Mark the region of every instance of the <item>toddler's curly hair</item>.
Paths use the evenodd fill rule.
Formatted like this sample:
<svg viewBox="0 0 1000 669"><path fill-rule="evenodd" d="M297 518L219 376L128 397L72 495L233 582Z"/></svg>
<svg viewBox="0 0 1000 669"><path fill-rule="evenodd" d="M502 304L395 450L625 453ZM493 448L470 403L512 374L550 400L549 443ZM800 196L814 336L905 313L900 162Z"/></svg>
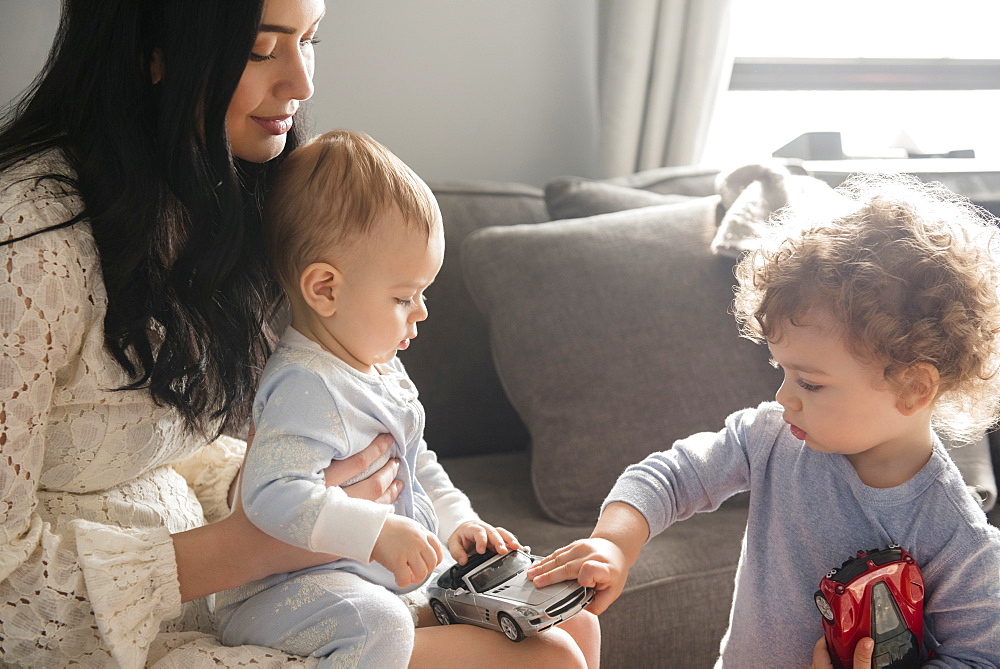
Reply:
<svg viewBox="0 0 1000 669"><path fill-rule="evenodd" d="M941 378L932 418L934 429L944 438L959 442L974 441L997 422L1000 411L1000 294L1000 266L995 218L939 184L926 184L907 176L864 176L853 178L837 189L829 200L778 212L761 247L745 256L736 267L738 284L733 308L743 336L759 343L780 338L783 324L794 324L812 310L823 310L841 325L846 347L861 363L884 366L884 377L890 388L901 390L901 373L916 363L928 363L937 369Z"/></svg>

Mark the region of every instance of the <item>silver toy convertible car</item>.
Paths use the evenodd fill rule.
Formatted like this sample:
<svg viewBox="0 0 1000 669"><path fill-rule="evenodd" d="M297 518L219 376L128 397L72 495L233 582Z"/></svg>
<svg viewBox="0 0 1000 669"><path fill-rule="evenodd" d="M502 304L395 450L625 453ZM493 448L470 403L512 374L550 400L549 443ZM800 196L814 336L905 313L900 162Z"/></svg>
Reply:
<svg viewBox="0 0 1000 669"><path fill-rule="evenodd" d="M501 555L488 551L484 554L472 554L465 565L454 565L428 586L430 605L439 624L466 623L501 631L512 641L520 641L526 636L532 636L573 616L590 603L596 593L593 589L584 587L575 581L568 581L537 588L526 578L525 571L539 558L520 550Z"/></svg>

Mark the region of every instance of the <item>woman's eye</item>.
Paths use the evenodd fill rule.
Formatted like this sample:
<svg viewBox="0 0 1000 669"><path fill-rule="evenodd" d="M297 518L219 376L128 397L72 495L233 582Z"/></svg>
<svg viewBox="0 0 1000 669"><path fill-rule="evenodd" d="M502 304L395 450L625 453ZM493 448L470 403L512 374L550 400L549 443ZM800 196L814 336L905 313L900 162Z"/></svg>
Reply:
<svg viewBox="0 0 1000 669"><path fill-rule="evenodd" d="M412 300L410 299L404 299L396 298L396 302L401 306L408 306L412 305Z"/></svg>
<svg viewBox="0 0 1000 669"><path fill-rule="evenodd" d="M250 62L262 62L276 58L275 51L277 44L274 39L264 36L256 41L251 51L249 58Z"/></svg>
<svg viewBox="0 0 1000 669"><path fill-rule="evenodd" d="M811 384L801 379L800 378L797 382L800 387L807 391L812 392L818 391L823 386Z"/></svg>
<svg viewBox="0 0 1000 669"><path fill-rule="evenodd" d="M312 38L307 38L300 41L300 44L313 46L317 45L322 41L319 39L314 37Z"/></svg>

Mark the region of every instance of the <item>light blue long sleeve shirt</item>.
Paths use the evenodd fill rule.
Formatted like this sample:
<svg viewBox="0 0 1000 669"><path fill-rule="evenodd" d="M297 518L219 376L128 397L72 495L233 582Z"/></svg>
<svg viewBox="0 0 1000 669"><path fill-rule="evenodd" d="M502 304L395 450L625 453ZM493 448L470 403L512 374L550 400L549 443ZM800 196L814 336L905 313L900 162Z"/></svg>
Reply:
<svg viewBox="0 0 1000 669"><path fill-rule="evenodd" d="M715 510L728 496L750 490L748 523L739 562L729 628L722 641L720 667L809 667L813 646L823 633L813 596L823 575L860 550L899 544L911 554L920 566L925 584L925 628L939 644L935 658L924 666L972 666L993 667L1000 665L1000 530L989 524L941 443L936 443L931 459L913 478L899 486L880 490L865 485L844 455L816 453L791 435L775 402L729 415L721 432L696 434L626 469L603 504L619 501L632 505L645 516L653 536L692 514Z"/></svg>
<svg viewBox="0 0 1000 669"><path fill-rule="evenodd" d="M397 593L418 587L398 588L389 569L368 560L386 516L391 512L416 520L445 542L461 522L477 518L467 497L454 487L423 439L425 417L416 389L397 357L380 367L380 374L365 374L348 365L290 328L266 365L252 410L256 432L245 462L241 487L243 504L249 519L266 533L293 545L350 558L331 563L327 567L348 569ZM340 487L326 487L323 470L334 460L347 458L368 446L377 435L389 432L395 445L373 469L392 456L400 459L399 479L405 484L393 507L348 497Z"/></svg>

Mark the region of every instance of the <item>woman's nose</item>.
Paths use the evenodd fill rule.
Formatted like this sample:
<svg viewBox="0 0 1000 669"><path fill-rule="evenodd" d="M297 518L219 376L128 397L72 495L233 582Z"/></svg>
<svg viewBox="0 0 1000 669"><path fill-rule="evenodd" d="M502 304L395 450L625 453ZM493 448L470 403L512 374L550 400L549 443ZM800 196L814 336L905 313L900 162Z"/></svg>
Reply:
<svg viewBox="0 0 1000 669"><path fill-rule="evenodd" d="M309 99L314 91L313 79L314 67L314 56L310 53L300 53L297 58L293 58L286 69L282 73L282 77L278 85L277 95L281 98L292 99L303 101Z"/></svg>

